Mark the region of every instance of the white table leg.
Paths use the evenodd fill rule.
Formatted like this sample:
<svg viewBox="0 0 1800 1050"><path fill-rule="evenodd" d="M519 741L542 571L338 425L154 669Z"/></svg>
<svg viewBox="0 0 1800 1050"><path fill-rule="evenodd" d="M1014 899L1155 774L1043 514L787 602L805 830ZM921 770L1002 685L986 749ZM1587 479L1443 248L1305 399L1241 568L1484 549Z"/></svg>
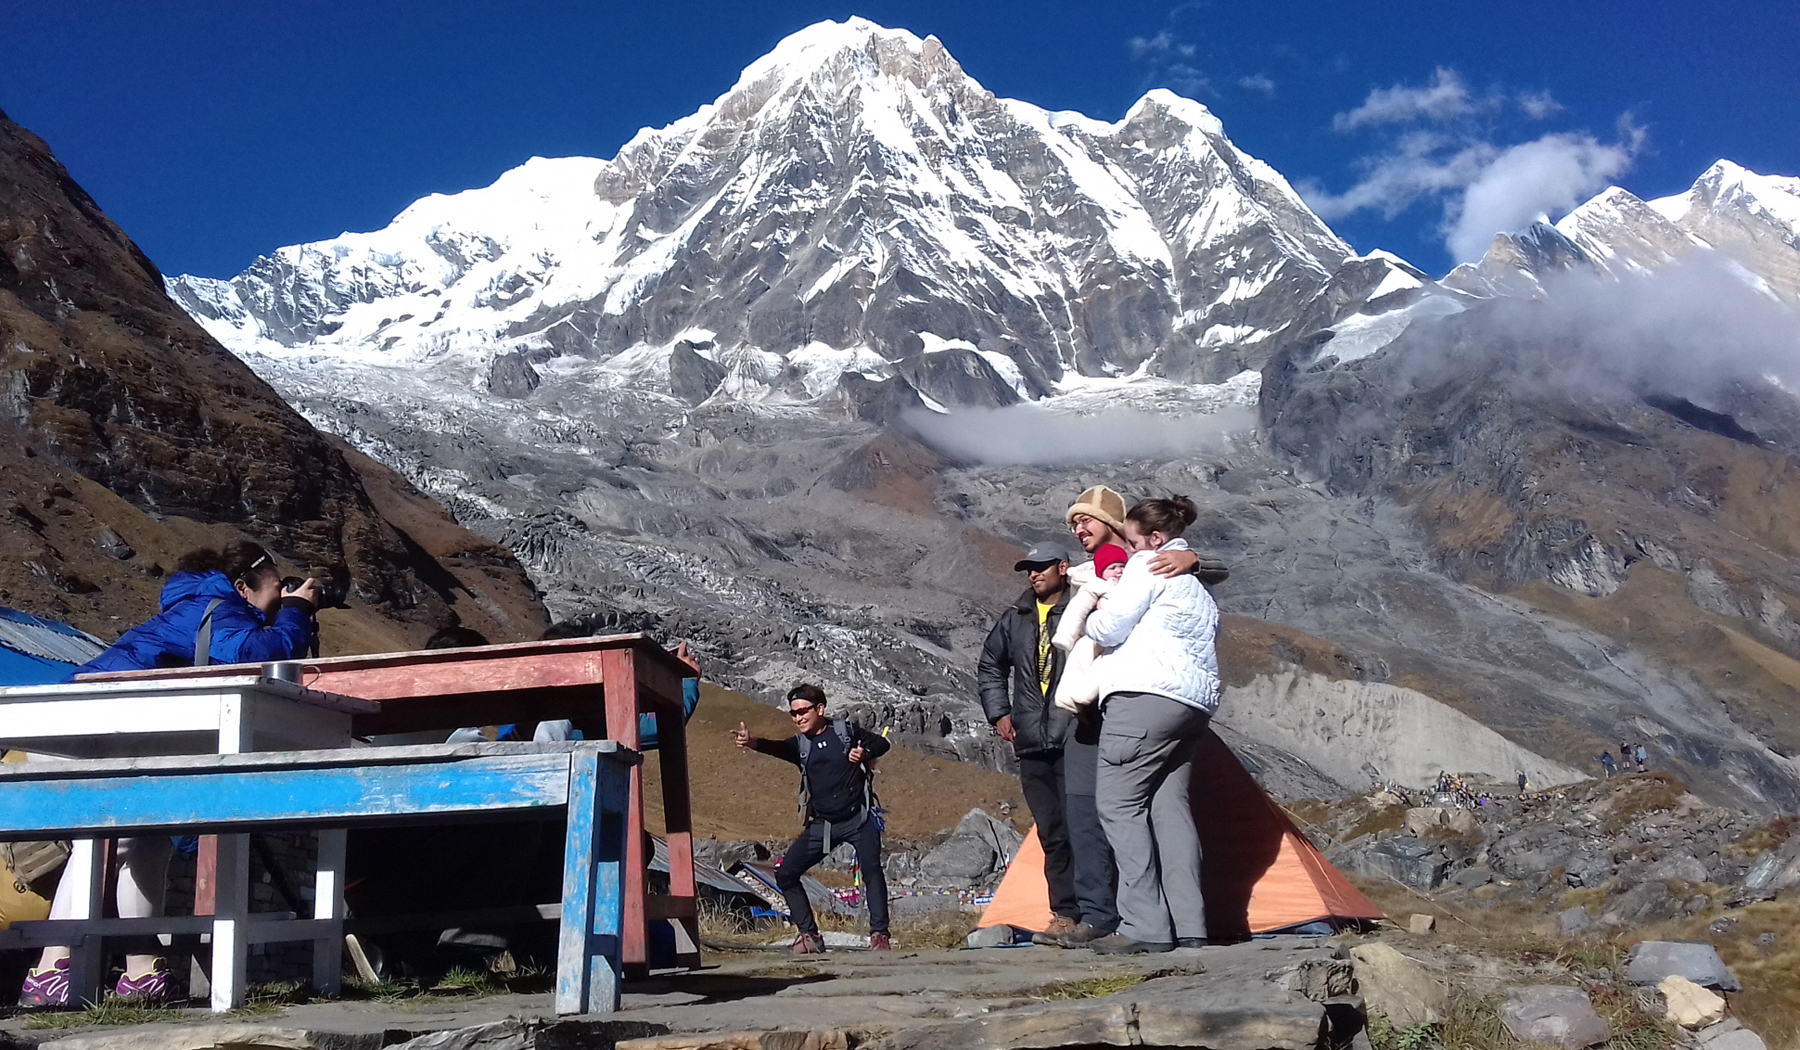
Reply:
<svg viewBox="0 0 1800 1050"><path fill-rule="evenodd" d="M72 920L92 920L103 917L105 873L102 867L103 852L99 839L79 839L74 841L63 879L71 881ZM70 999L76 1003L98 1003L101 999L104 968L103 940L97 933L72 938L70 964Z"/></svg>
<svg viewBox="0 0 1800 1050"><path fill-rule="evenodd" d="M217 876L212 941L211 1009L215 1012L224 1012L242 1005L245 999L248 949L249 859L248 835L242 834L217 835Z"/></svg>
<svg viewBox="0 0 1800 1050"><path fill-rule="evenodd" d="M333 920L329 935L315 940L313 946L313 983L316 994L333 997L339 993L344 949L343 922L345 914L343 881L347 834L345 829L322 829L317 834L317 862L315 884L314 918Z"/></svg>

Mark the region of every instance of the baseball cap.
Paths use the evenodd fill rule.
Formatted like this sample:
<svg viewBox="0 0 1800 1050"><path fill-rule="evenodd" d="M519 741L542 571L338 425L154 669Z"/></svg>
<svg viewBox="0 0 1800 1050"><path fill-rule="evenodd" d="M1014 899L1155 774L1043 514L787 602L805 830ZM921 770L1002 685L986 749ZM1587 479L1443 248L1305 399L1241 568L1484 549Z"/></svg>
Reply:
<svg viewBox="0 0 1800 1050"><path fill-rule="evenodd" d="M1038 544L1030 548L1027 552L1014 566L1014 571L1024 571L1033 566L1039 566L1057 562L1065 562L1069 560L1067 552L1059 546L1052 544Z"/></svg>

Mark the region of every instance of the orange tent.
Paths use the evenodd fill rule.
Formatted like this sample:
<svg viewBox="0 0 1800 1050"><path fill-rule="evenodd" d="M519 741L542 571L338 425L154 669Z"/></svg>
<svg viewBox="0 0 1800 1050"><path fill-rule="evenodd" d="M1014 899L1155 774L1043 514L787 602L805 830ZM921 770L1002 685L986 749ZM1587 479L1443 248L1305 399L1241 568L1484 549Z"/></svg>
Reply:
<svg viewBox="0 0 1800 1050"><path fill-rule="evenodd" d="M1189 796L1202 846L1202 880L1209 938L1229 940L1324 921L1336 923L1385 918L1385 914L1348 882L1300 832L1287 813L1273 801L1216 734L1208 731L1197 745ZM1034 829L1028 833L979 924L982 928L1004 924L1032 931L1044 930L1051 918L1047 883L1043 874L1043 853Z"/></svg>

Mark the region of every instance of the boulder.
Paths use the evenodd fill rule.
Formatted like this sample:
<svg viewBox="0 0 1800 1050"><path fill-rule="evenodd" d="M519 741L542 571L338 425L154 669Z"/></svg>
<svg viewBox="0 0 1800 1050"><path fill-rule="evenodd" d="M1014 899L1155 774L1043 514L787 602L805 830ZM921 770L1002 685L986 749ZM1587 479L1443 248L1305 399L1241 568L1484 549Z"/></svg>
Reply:
<svg viewBox="0 0 1800 1050"><path fill-rule="evenodd" d="M1503 1024L1513 1036L1525 1042L1551 1044L1574 1050L1605 1042L1611 1035L1609 1026L1595 1011L1586 993L1577 988L1558 986L1525 986L1511 989L1500 1011Z"/></svg>
<svg viewBox="0 0 1800 1050"><path fill-rule="evenodd" d="M1415 913L1410 916L1408 926L1409 932L1416 935L1423 935L1431 932L1435 929L1436 918L1433 914Z"/></svg>
<svg viewBox="0 0 1800 1050"><path fill-rule="evenodd" d="M1410 808L1406 812L1402 826L1404 834L1422 838L1427 832L1438 829L1446 830L1458 836L1470 836L1479 832L1478 824L1474 813L1460 807L1427 806Z"/></svg>
<svg viewBox="0 0 1800 1050"><path fill-rule="evenodd" d="M1744 1027L1736 1019L1729 1019L1696 1032L1697 1050L1767 1050L1765 1042L1755 1033Z"/></svg>
<svg viewBox="0 0 1800 1050"><path fill-rule="evenodd" d="M1723 997L1679 975L1672 975L1659 982L1656 989L1664 997L1667 1018L1672 1022L1685 1028L1696 1029L1711 1025L1722 1019L1725 1005Z"/></svg>
<svg viewBox="0 0 1800 1050"><path fill-rule="evenodd" d="M1390 878L1414 889L1429 890L1441 885L1448 876L1450 861L1428 843L1413 836L1394 836L1366 845L1359 843L1343 854L1345 862L1360 874L1376 878Z"/></svg>
<svg viewBox="0 0 1800 1050"><path fill-rule="evenodd" d="M1766 850L1751 864L1743 879L1743 886L1746 891L1761 892L1773 891L1800 884L1800 837L1795 837L1782 845L1779 849Z"/></svg>
<svg viewBox="0 0 1800 1050"><path fill-rule="evenodd" d="M1015 932L1012 926L1001 924L995 926L980 928L969 933L965 940L966 947L973 949L980 948L1011 947L1015 941Z"/></svg>
<svg viewBox="0 0 1800 1050"><path fill-rule="evenodd" d="M929 884L964 886L974 885L1005 866L1022 841L1022 837L1010 827L995 820L978 808L967 814L947 840L927 853L919 863L919 876Z"/></svg>
<svg viewBox="0 0 1800 1050"><path fill-rule="evenodd" d="M1404 1029L1418 1024L1443 1022L1449 1016L1449 1000L1447 988L1428 973L1422 965L1384 943L1374 942L1350 948L1358 986L1370 1011L1384 1016L1395 1028Z"/></svg>
<svg viewBox="0 0 1800 1050"><path fill-rule="evenodd" d="M1713 946L1705 942L1673 941L1644 941L1635 946L1628 955L1625 976L1631 983L1639 985L1657 985L1667 976L1678 975L1703 987L1732 992L1742 991L1742 985L1726 967Z"/></svg>
<svg viewBox="0 0 1800 1050"><path fill-rule="evenodd" d="M1574 906L1559 914L1559 927L1562 933L1567 934L1575 933L1588 927L1593 921L1592 917L1585 906Z"/></svg>

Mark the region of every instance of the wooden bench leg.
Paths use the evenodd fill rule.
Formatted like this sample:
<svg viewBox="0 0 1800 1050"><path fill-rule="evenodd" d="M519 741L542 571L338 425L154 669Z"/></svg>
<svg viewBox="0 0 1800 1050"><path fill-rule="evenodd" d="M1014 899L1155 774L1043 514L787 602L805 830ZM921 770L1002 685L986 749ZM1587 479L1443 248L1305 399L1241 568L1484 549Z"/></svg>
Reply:
<svg viewBox="0 0 1800 1050"><path fill-rule="evenodd" d="M217 835L217 874L212 942L211 1007L214 1012L225 1012L242 1005L245 999L248 949L249 859L249 843L247 834Z"/></svg>
<svg viewBox="0 0 1800 1050"><path fill-rule="evenodd" d="M600 758L597 754L576 752L571 758L563 895L554 1008L557 1014L610 1013L618 1009L621 994L623 897L630 768Z"/></svg>
<svg viewBox="0 0 1800 1050"><path fill-rule="evenodd" d="M316 993L323 996L336 996L340 990L343 953L345 949L343 932L344 906L344 868L346 852L347 832L343 829L322 829L317 834L317 861L313 918L333 920L329 934L313 942L313 983Z"/></svg>
<svg viewBox="0 0 1800 1050"><path fill-rule="evenodd" d="M81 920L99 919L103 915L106 874L104 867L105 852L99 839L74 839L63 878L76 880L71 884L72 914L67 918ZM70 948L70 997L76 1003L97 1003L101 1000L105 960L102 937L96 933L74 938Z"/></svg>

